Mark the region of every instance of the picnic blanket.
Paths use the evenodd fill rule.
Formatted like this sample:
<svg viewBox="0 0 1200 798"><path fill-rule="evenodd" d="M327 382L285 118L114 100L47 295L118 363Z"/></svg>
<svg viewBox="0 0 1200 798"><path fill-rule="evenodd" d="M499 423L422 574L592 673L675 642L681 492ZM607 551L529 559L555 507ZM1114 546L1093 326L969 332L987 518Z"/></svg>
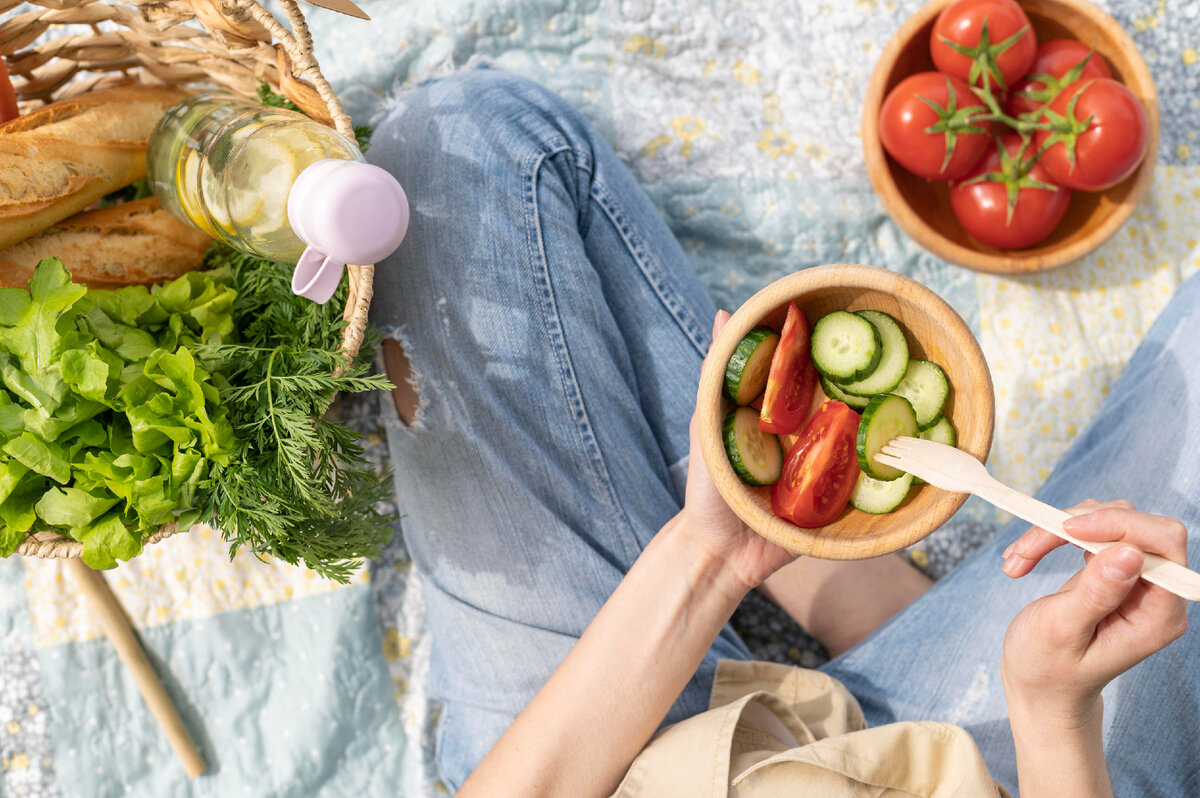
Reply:
<svg viewBox="0 0 1200 798"><path fill-rule="evenodd" d="M313 8L309 16L324 69L358 123L377 118L397 90L480 57L551 87L579 107L614 145L677 235L717 304L732 310L761 286L793 270L821 263L849 261L881 265L910 275L942 294L968 322L982 343L995 382L998 418L990 466L998 477L1023 490L1034 490L1095 411L1136 344L1180 282L1200 264L1191 208L1200 194L1200 57L1200 13L1194 5L1160 0L1112 0L1100 3L1131 33L1157 80L1164 133L1154 185L1124 229L1088 258L1052 272L1015 278L978 274L942 262L920 249L888 219L869 186L858 137L862 96L878 53L920 0L406 0L358 0L374 19L370 24ZM437 708L426 692L429 638L422 624L420 589L398 534L387 554L340 587L302 570L241 555L230 561L217 533L203 528L157 545L108 575L212 767L210 775L188 782L139 697L57 562L0 560L0 796L434 796L442 791L431 763ZM793 626L755 597L738 616L757 653L767 658L815 665L822 653ZM998 520L985 506L970 503L956 521L912 550L914 561L938 574L961 558ZM369 397L345 403L346 416L364 431L375 457L385 458L382 435L391 404Z"/></svg>

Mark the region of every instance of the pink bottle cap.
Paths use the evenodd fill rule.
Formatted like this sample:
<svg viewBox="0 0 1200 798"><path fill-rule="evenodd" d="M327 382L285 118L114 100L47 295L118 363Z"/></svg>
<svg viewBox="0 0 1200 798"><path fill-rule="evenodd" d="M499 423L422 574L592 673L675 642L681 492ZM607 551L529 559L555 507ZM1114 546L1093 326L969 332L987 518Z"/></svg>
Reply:
<svg viewBox="0 0 1200 798"><path fill-rule="evenodd" d="M327 159L315 162L302 171L291 188L287 204L289 222L297 236L307 247L296 266L291 286L295 293L322 304L332 297L339 284L346 264L375 264L390 255L403 240L409 221L409 209L405 193L393 176L378 166L355 161Z"/></svg>

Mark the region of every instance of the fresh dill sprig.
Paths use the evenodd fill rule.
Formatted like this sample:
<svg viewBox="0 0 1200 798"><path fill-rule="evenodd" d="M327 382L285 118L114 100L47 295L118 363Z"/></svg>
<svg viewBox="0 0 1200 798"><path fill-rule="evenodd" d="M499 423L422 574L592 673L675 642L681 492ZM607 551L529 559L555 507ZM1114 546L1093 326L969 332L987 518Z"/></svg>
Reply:
<svg viewBox="0 0 1200 798"><path fill-rule="evenodd" d="M257 91L260 101L265 105L294 111L300 113L305 113L302 109L284 95L273 91L265 81L260 81ZM369 148L371 135L373 131L371 127L366 125L355 125L353 129L356 142L361 152L365 154Z"/></svg>
<svg viewBox="0 0 1200 798"><path fill-rule="evenodd" d="M344 284L332 300L322 306L292 294L288 267L219 246L209 253L207 267L228 267L238 296L232 311L239 338L235 343L201 347L201 357L219 364L221 402L239 440L230 465L214 468L203 487L206 500L201 512L222 531L234 554L240 547L294 564L300 562L325 577L346 582L361 559L378 555L391 535L393 518L374 509L391 496L389 472L380 473L368 462L355 432L325 417L335 395L392 388L384 377L367 373L377 335L368 339L355 365L339 351L344 323L340 309L345 305L347 288Z"/></svg>

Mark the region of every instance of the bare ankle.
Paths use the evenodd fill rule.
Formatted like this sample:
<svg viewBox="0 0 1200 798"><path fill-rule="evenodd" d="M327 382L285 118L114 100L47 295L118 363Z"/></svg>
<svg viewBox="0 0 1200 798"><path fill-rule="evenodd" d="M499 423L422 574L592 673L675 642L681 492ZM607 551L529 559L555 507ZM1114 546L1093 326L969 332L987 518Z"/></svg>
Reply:
<svg viewBox="0 0 1200 798"><path fill-rule="evenodd" d="M859 561L835 561L801 558L775 573L760 589L824 645L832 656L836 656L859 642L926 591L932 582L901 555L889 555L875 559Z"/></svg>

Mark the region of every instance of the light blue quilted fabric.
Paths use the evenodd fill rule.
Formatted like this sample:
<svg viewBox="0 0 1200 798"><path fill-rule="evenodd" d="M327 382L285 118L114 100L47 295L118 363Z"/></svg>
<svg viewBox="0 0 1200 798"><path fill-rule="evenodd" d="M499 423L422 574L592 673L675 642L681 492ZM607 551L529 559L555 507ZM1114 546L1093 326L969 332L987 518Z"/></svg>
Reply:
<svg viewBox="0 0 1200 798"><path fill-rule="evenodd" d="M307 7L323 68L358 123L377 117L395 91L479 57L545 84L578 106L612 142L678 236L716 301L731 310L769 281L798 268L840 260L871 263L907 273L942 294L974 328L990 361L997 392L997 428L991 466L1000 477L1021 488L1034 489L1093 412L1133 347L1178 283L1200 263L1190 208L1200 194L1197 142L1200 21L1196 4L1142 0L1101 2L1134 37L1156 77L1164 128L1155 185L1130 222L1107 245L1081 261L1046 275L1006 278L976 274L942 262L920 249L885 215L867 180L858 133L865 83L882 48L919 1L899 0L359 0L371 23ZM187 783L124 672L50 564L0 560L0 796L433 796L440 793L431 758L437 709L426 693L429 639L423 628L420 591L399 539L364 579L343 590L327 591L290 572L262 571L252 563L220 564L220 543L192 536L162 544L160 559L116 571L117 587L215 770L212 775ZM766 656L810 663L810 650L789 637L796 631L768 618L753 629ZM962 554L961 540L938 532L913 554L939 571ZM381 414L393 411L371 400L345 409L382 457Z"/></svg>

